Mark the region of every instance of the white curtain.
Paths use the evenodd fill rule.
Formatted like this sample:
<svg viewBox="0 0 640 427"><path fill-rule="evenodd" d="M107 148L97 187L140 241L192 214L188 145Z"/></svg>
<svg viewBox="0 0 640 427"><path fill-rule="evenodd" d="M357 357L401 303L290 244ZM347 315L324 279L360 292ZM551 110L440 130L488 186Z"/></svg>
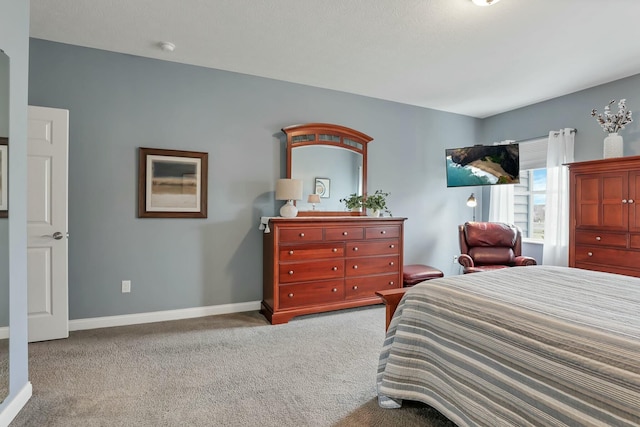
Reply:
<svg viewBox="0 0 640 427"><path fill-rule="evenodd" d="M573 129L567 128L563 130L550 132L547 151L547 170L544 238L543 259L543 265L568 266L569 216L569 177L568 168L562 164L574 162L574 138Z"/></svg>
<svg viewBox="0 0 640 427"><path fill-rule="evenodd" d="M514 223L514 185L493 185L490 189L490 197L488 221L491 222L500 222L510 224Z"/></svg>

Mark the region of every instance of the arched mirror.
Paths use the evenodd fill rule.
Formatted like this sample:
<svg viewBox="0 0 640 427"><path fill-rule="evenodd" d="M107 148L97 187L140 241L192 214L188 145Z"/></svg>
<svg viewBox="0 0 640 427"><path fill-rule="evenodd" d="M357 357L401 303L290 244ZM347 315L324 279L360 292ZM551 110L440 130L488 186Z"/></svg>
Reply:
<svg viewBox="0 0 640 427"><path fill-rule="evenodd" d="M0 49L0 403L8 395L9 379L9 259L8 236L8 156L9 116L9 57Z"/></svg>
<svg viewBox="0 0 640 427"><path fill-rule="evenodd" d="M319 123L288 126L281 130L287 135L287 178L299 179L303 180L303 199L296 203L298 210L298 216L329 216L366 215L361 211L353 212L347 211L345 205L340 200L354 193L362 195L367 193L367 145L373 138L358 131L338 125ZM314 194L318 195L314 202L308 196Z"/></svg>

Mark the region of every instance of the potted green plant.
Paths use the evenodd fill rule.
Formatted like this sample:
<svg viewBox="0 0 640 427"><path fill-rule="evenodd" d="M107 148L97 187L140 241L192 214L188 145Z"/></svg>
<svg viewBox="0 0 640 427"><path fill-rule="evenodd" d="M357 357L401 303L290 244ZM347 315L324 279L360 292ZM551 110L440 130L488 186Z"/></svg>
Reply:
<svg viewBox="0 0 640 427"><path fill-rule="evenodd" d="M360 211L363 205L363 196L352 193L348 197L338 200L342 203L345 203L346 208L349 210L354 211Z"/></svg>
<svg viewBox="0 0 640 427"><path fill-rule="evenodd" d="M392 216L391 212L388 208L386 204L386 198L391 194L380 190L376 190L375 193L366 197L363 204L365 208L369 209L371 211L371 216L379 216L382 212L386 213L390 216Z"/></svg>

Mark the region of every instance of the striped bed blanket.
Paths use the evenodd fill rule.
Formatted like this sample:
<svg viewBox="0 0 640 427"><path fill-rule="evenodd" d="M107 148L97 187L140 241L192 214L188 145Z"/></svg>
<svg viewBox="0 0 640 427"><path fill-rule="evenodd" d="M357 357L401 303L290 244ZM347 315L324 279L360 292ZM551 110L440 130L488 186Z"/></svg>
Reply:
<svg viewBox="0 0 640 427"><path fill-rule="evenodd" d="M408 291L400 303L388 330L379 361L377 383L379 405L385 408L399 408L404 400L420 401L432 406L459 426L640 426L640 279L612 274L561 267L529 266L436 279L416 285Z"/></svg>

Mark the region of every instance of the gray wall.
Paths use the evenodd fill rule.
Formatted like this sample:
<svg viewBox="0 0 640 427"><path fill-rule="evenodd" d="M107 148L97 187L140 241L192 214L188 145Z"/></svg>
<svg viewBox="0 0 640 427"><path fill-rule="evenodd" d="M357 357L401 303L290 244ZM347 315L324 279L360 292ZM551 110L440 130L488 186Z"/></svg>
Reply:
<svg viewBox="0 0 640 427"><path fill-rule="evenodd" d="M10 320L10 394L0 406L0 413L6 408L28 382L27 325L26 315L27 311L26 266L26 145L27 115L29 6L28 2L21 0L6 0L0 3L0 47L10 57L10 106L9 135L11 148L9 173L10 213L8 232L10 255L10 303L11 307Z"/></svg>
<svg viewBox="0 0 640 427"><path fill-rule="evenodd" d="M4 218L0 218L0 327L5 327L9 325L9 257L8 234L8 219ZM0 137L8 137L9 121L9 61L7 55L0 51ZM0 398L4 397L0 392Z"/></svg>
<svg viewBox="0 0 640 427"><path fill-rule="evenodd" d="M406 216L405 262L431 263L449 274L457 272L450 259L459 252L455 226L472 215L465 204L470 189L445 189L444 148L477 143L480 121L474 118L262 78L32 39L30 55L29 104L70 109L69 224L69 285L70 319L86 318L262 300L262 237L258 229L260 215L274 215L281 204L274 200L275 181L284 175L285 167L281 128L297 123L324 122L348 126L374 137L369 146L369 188L391 192L389 205L395 216ZM137 147L171 148L209 152L209 218L202 220L178 219L140 219L136 217ZM132 279L132 293L120 293L120 280Z"/></svg>

